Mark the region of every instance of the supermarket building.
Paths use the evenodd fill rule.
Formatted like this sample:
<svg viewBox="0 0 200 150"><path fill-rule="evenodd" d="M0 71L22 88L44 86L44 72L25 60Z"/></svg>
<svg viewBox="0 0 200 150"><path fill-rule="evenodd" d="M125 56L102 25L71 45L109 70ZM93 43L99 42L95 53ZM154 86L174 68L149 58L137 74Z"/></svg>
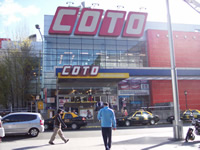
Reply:
<svg viewBox="0 0 200 150"><path fill-rule="evenodd" d="M61 107L68 111L76 110L79 114L83 115L87 113L87 110L94 111L103 102L110 102L115 110L120 110L125 108L131 111L145 107L160 105L171 105L173 101L171 77L171 70L169 45L167 27L166 23L150 22L146 21L148 14L141 12L130 12L115 10L108 10L83 8L69 7L58 7L54 16L45 15L44 22L44 37L43 62L44 80L43 84L44 88L44 97L47 109ZM187 108L196 109L200 109L199 99L200 95L200 33L194 31L200 27L195 25L173 24L173 34L177 74L178 78L179 102L181 111Z"/></svg>

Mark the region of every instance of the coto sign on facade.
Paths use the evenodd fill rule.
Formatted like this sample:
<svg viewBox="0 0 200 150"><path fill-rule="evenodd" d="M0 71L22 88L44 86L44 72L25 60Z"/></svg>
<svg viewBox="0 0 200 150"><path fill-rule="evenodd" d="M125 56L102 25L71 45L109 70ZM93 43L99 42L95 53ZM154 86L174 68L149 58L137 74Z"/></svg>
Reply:
<svg viewBox="0 0 200 150"><path fill-rule="evenodd" d="M98 74L99 70L99 66L81 66L77 65L77 66L66 65L64 66L63 67L61 74L63 76L79 76L77 75L82 76L96 76Z"/></svg>
<svg viewBox="0 0 200 150"><path fill-rule="evenodd" d="M130 12L128 13L126 21L125 22L126 15L126 11L108 10L106 12L102 21L103 10L101 9L97 9L83 8L82 10L79 19L78 16L79 8L73 7L58 7L52 22L49 30L49 34L63 34L70 35L74 31L73 35L89 35L94 36L98 34L100 36L110 36L117 37L121 35L124 37L141 37L143 34L146 22L147 17L147 13L137 12Z"/></svg>

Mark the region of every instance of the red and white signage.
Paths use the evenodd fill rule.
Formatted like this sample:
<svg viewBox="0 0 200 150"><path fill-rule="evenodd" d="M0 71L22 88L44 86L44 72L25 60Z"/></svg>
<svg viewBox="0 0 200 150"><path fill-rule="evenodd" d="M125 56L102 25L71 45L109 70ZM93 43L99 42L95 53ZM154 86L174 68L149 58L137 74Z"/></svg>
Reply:
<svg viewBox="0 0 200 150"><path fill-rule="evenodd" d="M102 9L96 9L84 8L82 9L80 17L78 18L78 16L79 8L73 7L58 7L52 22L49 30L49 34L61 34L68 35L72 34L72 33L74 29L74 35L89 35L94 36L98 34L100 36L112 36L117 37L121 35L121 33L123 37L141 37L143 34L146 22L147 17L147 13L135 12L129 12L126 20L125 21L126 16L126 12L124 11L111 10L107 10L103 19L103 21L102 19L103 11ZM78 20L77 25L76 22L77 18L79 19Z"/></svg>
<svg viewBox="0 0 200 150"><path fill-rule="evenodd" d="M99 9L93 9L85 8L84 10L83 8L81 15L80 14L80 19L78 21L78 25L77 23L76 29L74 34L77 35L96 35L101 19L103 12L103 10Z"/></svg>
<svg viewBox="0 0 200 150"><path fill-rule="evenodd" d="M124 11L117 11L107 10L104 17L101 27L99 34L101 36L119 36L121 33L123 26L126 14L126 12Z"/></svg>
<svg viewBox="0 0 200 150"><path fill-rule="evenodd" d="M61 74L63 76L71 76L69 75L74 76L96 76L98 74L99 70L99 66L80 66L76 65L78 66L73 66L73 67L70 65L67 65L63 66L63 68Z"/></svg>

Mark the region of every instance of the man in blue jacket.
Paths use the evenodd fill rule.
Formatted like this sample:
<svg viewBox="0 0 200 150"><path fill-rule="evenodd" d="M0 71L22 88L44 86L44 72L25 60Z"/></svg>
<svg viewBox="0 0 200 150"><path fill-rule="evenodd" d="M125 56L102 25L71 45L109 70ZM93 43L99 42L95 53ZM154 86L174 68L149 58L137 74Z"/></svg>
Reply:
<svg viewBox="0 0 200 150"><path fill-rule="evenodd" d="M108 103L104 103L104 108L103 108L99 110L97 118L101 121L102 133L103 138L104 142L104 143L106 150L110 150L111 146L112 138L112 127L113 125L113 130L116 130L116 121L114 111L108 107Z"/></svg>

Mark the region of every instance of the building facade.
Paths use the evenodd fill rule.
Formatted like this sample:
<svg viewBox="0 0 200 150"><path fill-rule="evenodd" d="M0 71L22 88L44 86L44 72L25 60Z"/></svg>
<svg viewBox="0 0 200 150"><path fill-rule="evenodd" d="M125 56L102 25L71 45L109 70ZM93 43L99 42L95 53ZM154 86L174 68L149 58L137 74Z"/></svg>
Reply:
<svg viewBox="0 0 200 150"><path fill-rule="evenodd" d="M115 110L127 109L131 111L145 107L160 105L164 105L173 103L170 62L170 55L167 28L166 23L146 22L148 14L140 12L130 12L111 10L107 10L83 8L82 11L75 7L58 7L54 16L46 15L44 19L44 34L43 65L43 86L45 109L53 109L61 107L69 111L75 110L82 115L86 115L88 110L93 112L101 107L102 102L110 102ZM200 81L200 33L195 32L195 29L199 27L194 25L178 25L173 25L174 32L173 33L178 80L180 108L183 110L187 107L200 109L198 97L200 97L200 89L199 85ZM187 90L187 95L183 94Z"/></svg>

